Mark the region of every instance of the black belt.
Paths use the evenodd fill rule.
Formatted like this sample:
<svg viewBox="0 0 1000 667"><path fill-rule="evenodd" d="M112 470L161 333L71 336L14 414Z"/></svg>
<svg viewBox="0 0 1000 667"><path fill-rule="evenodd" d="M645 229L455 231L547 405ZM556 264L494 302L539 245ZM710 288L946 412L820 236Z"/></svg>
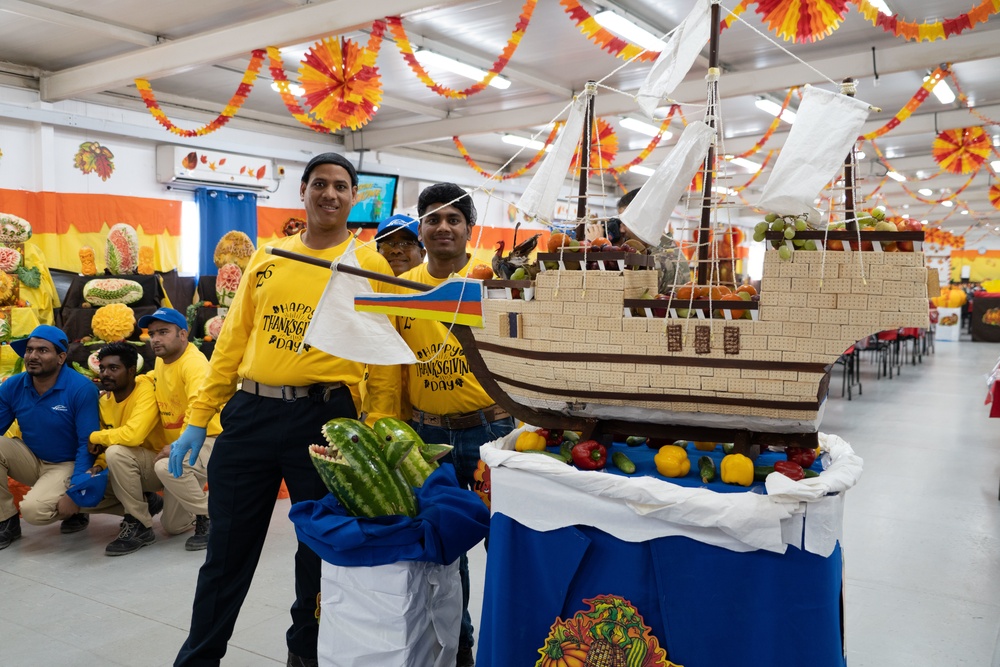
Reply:
<svg viewBox="0 0 1000 667"><path fill-rule="evenodd" d="M420 424L448 429L463 429L483 425L484 418L488 424L511 416L506 410L494 404L480 410L464 413L445 415L438 415L420 411L416 409L412 409L412 420Z"/></svg>
<svg viewBox="0 0 1000 667"><path fill-rule="evenodd" d="M303 398L313 398L324 402L328 400L331 392L342 387L343 383L339 382L301 386L271 386L247 379L242 379L241 390L250 394L273 399L280 399L286 402L291 402Z"/></svg>

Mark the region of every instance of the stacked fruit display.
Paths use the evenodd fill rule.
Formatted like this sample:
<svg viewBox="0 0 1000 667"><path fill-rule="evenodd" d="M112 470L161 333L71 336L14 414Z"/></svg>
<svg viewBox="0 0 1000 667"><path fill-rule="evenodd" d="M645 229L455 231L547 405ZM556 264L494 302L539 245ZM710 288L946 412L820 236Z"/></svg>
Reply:
<svg viewBox="0 0 1000 667"><path fill-rule="evenodd" d="M884 208L877 207L859 212L856 220L858 229L854 231L847 230L845 222L831 223L826 231L810 227L803 216L780 216L774 213L767 214L762 222L757 223L754 230L754 241L770 240L772 247L777 248L781 260L791 260L793 250L818 250L824 242L826 250L843 251L846 247L851 250L873 251L873 242L878 242L883 252L914 252L914 242L923 241L923 226L917 221L904 218L887 217ZM905 233L897 238L883 236L890 234ZM870 236L877 232L880 236Z"/></svg>

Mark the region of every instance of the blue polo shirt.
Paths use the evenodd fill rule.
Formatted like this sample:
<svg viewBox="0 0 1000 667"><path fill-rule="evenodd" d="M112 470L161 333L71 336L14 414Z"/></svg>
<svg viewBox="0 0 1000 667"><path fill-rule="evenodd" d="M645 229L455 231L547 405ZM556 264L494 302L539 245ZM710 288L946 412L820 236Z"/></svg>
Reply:
<svg viewBox="0 0 1000 667"><path fill-rule="evenodd" d="M74 473L83 472L92 465L95 457L88 451L89 435L100 428L98 401L99 393L94 383L65 364L61 369L53 387L39 397L28 372L16 374L0 384L0 433L6 432L16 418L26 446L41 460L50 463L75 461Z"/></svg>

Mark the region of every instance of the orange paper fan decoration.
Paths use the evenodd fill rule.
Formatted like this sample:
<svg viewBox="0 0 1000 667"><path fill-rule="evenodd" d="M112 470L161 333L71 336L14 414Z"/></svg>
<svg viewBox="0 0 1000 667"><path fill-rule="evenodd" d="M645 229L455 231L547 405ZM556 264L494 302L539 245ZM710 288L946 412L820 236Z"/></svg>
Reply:
<svg viewBox="0 0 1000 667"><path fill-rule="evenodd" d="M939 165L942 171L958 174L967 174L978 170L990 154L991 150L990 139L980 126L942 131L934 141L932 147L932 155Z"/></svg>
<svg viewBox="0 0 1000 667"><path fill-rule="evenodd" d="M382 83L375 63L377 52L360 46L350 40L327 38L316 43L305 55L299 69L299 80L304 90L305 103L316 117L329 124L349 127L356 130L367 123L375 113L382 97Z"/></svg>
<svg viewBox="0 0 1000 667"><path fill-rule="evenodd" d="M609 169L617 154L619 145L617 135L613 127L602 118L597 118L591 134L591 150L589 168L593 174ZM575 170L579 168L580 150L579 145L571 162L570 169Z"/></svg>
<svg viewBox="0 0 1000 667"><path fill-rule="evenodd" d="M989 197L990 201L994 208L1000 209L1000 186L995 185L991 185L989 192Z"/></svg>
<svg viewBox="0 0 1000 667"><path fill-rule="evenodd" d="M847 12L848 0L760 0L755 11L761 15L769 30L786 40L801 43L818 41L829 35L839 27Z"/></svg>

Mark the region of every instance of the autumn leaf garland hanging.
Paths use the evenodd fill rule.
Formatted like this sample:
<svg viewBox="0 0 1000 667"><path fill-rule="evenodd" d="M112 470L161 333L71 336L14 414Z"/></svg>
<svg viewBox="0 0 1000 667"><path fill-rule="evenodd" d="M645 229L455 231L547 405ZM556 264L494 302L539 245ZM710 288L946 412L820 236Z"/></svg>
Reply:
<svg viewBox="0 0 1000 667"><path fill-rule="evenodd" d="M349 127L355 131L367 123L377 110L382 97L382 87L378 69L375 65L377 50L358 46L355 42L346 39L326 38L316 43L305 55L299 68L299 81L304 90L305 101L314 116L327 126Z"/></svg>
<svg viewBox="0 0 1000 667"><path fill-rule="evenodd" d="M977 171L986 160L992 149L990 140L983 128L979 127L970 127L942 131L933 142L932 149L932 154L942 171L946 171L956 174L967 174Z"/></svg>

